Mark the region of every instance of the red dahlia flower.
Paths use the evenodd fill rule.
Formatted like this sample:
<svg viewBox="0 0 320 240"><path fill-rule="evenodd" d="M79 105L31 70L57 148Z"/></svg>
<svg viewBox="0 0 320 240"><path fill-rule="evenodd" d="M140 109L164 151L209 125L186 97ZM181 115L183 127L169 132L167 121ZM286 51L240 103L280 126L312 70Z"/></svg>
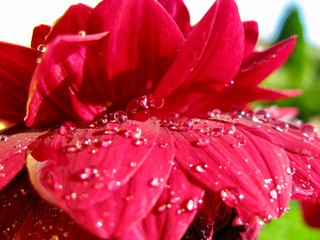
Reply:
<svg viewBox="0 0 320 240"><path fill-rule="evenodd" d="M254 50L258 34L256 22L241 22L235 2L231 0L217 0L193 30L189 24L189 15L182 1L126 0L104 0L94 9L81 4L73 6L51 27L42 25L34 29L31 49L4 43L0 43L0 118L15 126L2 131L0 145L0 208L1 237L5 239L64 239L181 239L253 239L257 237L261 224L279 217L288 210L290 198L318 203L320 190L319 160L320 156L320 140L311 124L297 125L280 120L281 115L263 110L251 111L248 103L263 99L271 100L295 95L298 91L279 91L258 87L259 83L287 59L295 45L295 37L290 38L265 51L259 52Z"/></svg>

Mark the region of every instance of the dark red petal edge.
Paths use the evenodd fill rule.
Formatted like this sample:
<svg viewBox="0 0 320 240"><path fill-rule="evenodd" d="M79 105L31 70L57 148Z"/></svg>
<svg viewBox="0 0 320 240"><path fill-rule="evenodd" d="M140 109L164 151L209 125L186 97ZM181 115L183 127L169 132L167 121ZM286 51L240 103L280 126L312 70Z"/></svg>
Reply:
<svg viewBox="0 0 320 240"><path fill-rule="evenodd" d="M23 119L26 113L26 102L27 104L29 86L33 72L36 66L36 60L38 56L38 52L36 50L4 42L0 42L0 115L0 119L17 124L23 121Z"/></svg>
<svg viewBox="0 0 320 240"><path fill-rule="evenodd" d="M41 24L43 25L36 26L33 30L33 33L31 43L31 48L37 49L41 48L41 44L44 44L45 41L47 36L51 29L51 26L45 25Z"/></svg>
<svg viewBox="0 0 320 240"><path fill-rule="evenodd" d="M79 122L86 122L90 121L102 110L104 106L95 106L87 104L88 98L80 89L83 81L83 67L86 56L86 50L88 45L95 44L100 41L104 41L108 37L105 33L94 35L90 35L82 37L78 35L66 35L58 37L50 44L46 46L46 51L36 69L32 80L29 95L28 107L26 120L26 124L33 127L57 124L61 123L67 120L75 120Z"/></svg>
<svg viewBox="0 0 320 240"><path fill-rule="evenodd" d="M77 225L62 210L47 203L38 196L31 185L28 179L27 171L23 169L8 186L0 191L0 239L19 239L24 240L31 239L35 240L48 239L76 239L80 240L97 239Z"/></svg>

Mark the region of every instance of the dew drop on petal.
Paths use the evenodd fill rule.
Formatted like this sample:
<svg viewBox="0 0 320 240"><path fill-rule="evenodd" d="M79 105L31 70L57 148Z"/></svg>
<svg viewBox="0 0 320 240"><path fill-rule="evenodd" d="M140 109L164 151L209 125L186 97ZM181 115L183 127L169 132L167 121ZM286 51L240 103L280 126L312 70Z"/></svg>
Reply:
<svg viewBox="0 0 320 240"><path fill-rule="evenodd" d="M62 136L73 132L76 128L76 124L73 122L66 122L62 124L59 130L60 135L62 135Z"/></svg>
<svg viewBox="0 0 320 240"><path fill-rule="evenodd" d="M96 226L99 228L103 227L103 225L104 225L102 220L99 220L96 222Z"/></svg>
<svg viewBox="0 0 320 240"><path fill-rule="evenodd" d="M46 52L47 49L46 48L44 44L40 44L39 46L38 44L37 50L42 53Z"/></svg>
<svg viewBox="0 0 320 240"><path fill-rule="evenodd" d="M1 163L0 165L0 170L1 172L4 168L4 167Z"/></svg>
<svg viewBox="0 0 320 240"><path fill-rule="evenodd" d="M231 206L238 206L244 198L244 195L242 194L236 189L230 188L232 189L224 189L220 191L220 195L222 200L227 204Z"/></svg>
<svg viewBox="0 0 320 240"><path fill-rule="evenodd" d="M149 181L149 186L154 187L158 187L165 181L163 180L165 179L156 177L154 178L153 179Z"/></svg>
<svg viewBox="0 0 320 240"><path fill-rule="evenodd" d="M122 111L117 111L119 112L115 112L113 116L115 121L119 123L123 123L127 121L128 120L128 116L127 116L126 112Z"/></svg>
<svg viewBox="0 0 320 240"><path fill-rule="evenodd" d="M277 121L276 126L276 130L278 130L280 132L285 132L287 131L289 127L288 123L280 121Z"/></svg>
<svg viewBox="0 0 320 240"><path fill-rule="evenodd" d="M118 189L121 185L121 182L119 181L113 180L109 182L108 187L109 190L114 190Z"/></svg>
<svg viewBox="0 0 320 240"><path fill-rule="evenodd" d="M256 111L253 116L255 118L259 121L264 122L268 122L270 118L270 114L266 111L262 109L257 111Z"/></svg>
<svg viewBox="0 0 320 240"><path fill-rule="evenodd" d="M193 144L194 146L199 147L205 147L209 145L210 144L210 140L208 139L199 139L193 142Z"/></svg>
<svg viewBox="0 0 320 240"><path fill-rule="evenodd" d="M226 123L223 128L223 131L227 134L231 135L235 133L236 129L235 125L231 123Z"/></svg>
<svg viewBox="0 0 320 240"><path fill-rule="evenodd" d="M147 139L145 138L139 138L132 141L133 146L134 145L137 146L143 146L147 141Z"/></svg>
<svg viewBox="0 0 320 240"><path fill-rule="evenodd" d="M86 35L86 31L84 30L80 30L78 33L78 35L82 36L80 37L85 37Z"/></svg>
<svg viewBox="0 0 320 240"><path fill-rule="evenodd" d="M309 124L303 124L300 128L300 133L301 131L302 135L310 139L311 139L317 136L317 130L313 125Z"/></svg>
<svg viewBox="0 0 320 240"><path fill-rule="evenodd" d="M274 189L269 192L271 198L274 199L274 200L278 198L278 194L276 190Z"/></svg>
<svg viewBox="0 0 320 240"><path fill-rule="evenodd" d="M124 136L129 138L133 138L137 139L141 136L142 130L140 127L134 124L129 124L126 130L121 130L119 133Z"/></svg>
<svg viewBox="0 0 320 240"><path fill-rule="evenodd" d="M196 165L194 165L192 166L194 171L196 171L198 173L203 173L207 171L208 166L207 164L202 162L203 163L200 163Z"/></svg>

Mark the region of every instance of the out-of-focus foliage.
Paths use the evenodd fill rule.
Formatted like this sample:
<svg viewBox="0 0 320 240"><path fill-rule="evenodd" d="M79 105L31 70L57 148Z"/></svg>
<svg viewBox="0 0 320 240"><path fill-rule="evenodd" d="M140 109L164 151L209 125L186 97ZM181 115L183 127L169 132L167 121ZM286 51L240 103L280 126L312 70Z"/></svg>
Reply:
<svg viewBox="0 0 320 240"><path fill-rule="evenodd" d="M290 211L280 218L281 219L274 220L268 224L267 224L262 227L262 231L259 236L258 240L270 240L268 239L277 240L299 240L303 239L308 240L320 240L320 229L312 228L305 224L301 214L301 209L298 201L292 201L290 205Z"/></svg>
<svg viewBox="0 0 320 240"><path fill-rule="evenodd" d="M284 20L280 29L279 35L275 42L281 41L281 40L294 35L298 36L296 47L293 53L283 67L278 71L268 78L264 85L265 86L283 89L302 89L302 95L298 97L290 99L287 99L271 103L280 106L294 106L299 108L300 113L299 118L305 121L307 121L314 116L320 115L320 49L317 48L306 43L304 36L304 31L300 16L299 10L296 6L292 6L286 13Z"/></svg>

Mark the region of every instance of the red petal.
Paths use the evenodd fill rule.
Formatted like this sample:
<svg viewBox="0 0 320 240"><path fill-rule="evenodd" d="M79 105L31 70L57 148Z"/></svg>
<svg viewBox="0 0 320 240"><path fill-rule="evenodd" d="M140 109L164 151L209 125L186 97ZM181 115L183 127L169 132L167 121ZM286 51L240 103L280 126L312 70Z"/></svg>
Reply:
<svg viewBox="0 0 320 240"><path fill-rule="evenodd" d="M313 204L306 202L301 202L302 211L304 218L305 222L309 225L313 227L320 228L320 205L318 204Z"/></svg>
<svg viewBox="0 0 320 240"><path fill-rule="evenodd" d="M101 88L108 92L103 94L113 97L111 103L115 109L124 108L129 101L136 97L150 93L154 90L175 57L184 41L181 32L173 20L157 1L141 0L127 0L123 1L113 0L108 1L102 1L93 11L89 19L89 29L91 33L106 31L110 31L110 44L103 46L99 49L100 54L106 59L97 62L100 72L98 79L90 79L92 84L97 88ZM97 55L92 53L87 60L96 63ZM107 85L103 81L109 81L110 87L103 87Z"/></svg>
<svg viewBox="0 0 320 240"><path fill-rule="evenodd" d="M0 190L8 184L16 175L22 169L25 164L27 149L30 144L37 139L37 137L41 135L46 133L46 130L37 130L27 129L23 126L17 126L10 129L0 132Z"/></svg>
<svg viewBox="0 0 320 240"><path fill-rule="evenodd" d="M305 200L315 202L320 202L320 168L318 163L320 158L320 140L318 136L316 136L316 130L312 125L306 124L301 126L283 122L275 119L266 117L266 112L261 111L251 117L256 123L250 123L250 121L243 118L238 121L250 127L245 127L248 131L257 136L265 139L285 150L290 162L290 168L287 169L288 174L292 175L293 182L292 191L292 198L300 200Z"/></svg>
<svg viewBox="0 0 320 240"><path fill-rule="evenodd" d="M204 193L203 189L195 184L185 172L181 171L176 165L173 169L163 192L152 212L146 216L146 217L127 232L121 239L127 239L131 238L138 239L160 239L158 240L167 239L181 239L188 228L198 210L202 204L202 197Z"/></svg>
<svg viewBox="0 0 320 240"><path fill-rule="evenodd" d="M238 86L247 87L252 87L259 84L263 80L284 63L288 58L293 50L295 45L296 37L294 36L283 41L265 51L256 53L246 60L241 67L241 71L237 76L234 83Z"/></svg>
<svg viewBox="0 0 320 240"><path fill-rule="evenodd" d="M158 127L152 122L139 123L131 121L121 125L120 130L115 133L115 127L109 124L102 128L84 129L78 128L68 135L63 136L55 133L36 146L32 153L35 157L41 149L41 143L47 146L53 141L58 141L52 151L56 148L55 153L49 153L50 160L37 164L36 179L30 164L28 165L36 188L43 197L53 202L67 211L79 224L103 238L116 237L129 229L134 223L138 221L148 213L156 202L162 191L169 175L173 159L173 142L161 131L157 137ZM78 151L76 145L80 141L84 144ZM91 138L91 145L86 145L88 142ZM46 153L42 152L39 154L43 157ZM141 130L137 129L138 123Z"/></svg>
<svg viewBox="0 0 320 240"><path fill-rule="evenodd" d="M79 3L81 4L74 5L69 8L63 15L63 16L56 21L53 26L45 42L46 44L50 42L55 38L60 35L69 34L79 34L81 35L86 34L87 28L87 22L90 12L91 14L92 8L86 5Z"/></svg>
<svg viewBox="0 0 320 240"><path fill-rule="evenodd" d="M218 0L210 9L203 19L198 23L175 61L156 90L155 95L158 97L165 97L173 93L180 86L180 91L185 93L186 89L192 92L195 86L204 84L213 91L218 91L224 88L225 84L230 82L236 74L239 69L243 57L244 41L244 37L243 28L235 2L231 0L221 1ZM176 101L181 102L181 99L173 98L172 102Z"/></svg>
<svg viewBox="0 0 320 240"><path fill-rule="evenodd" d="M27 110L25 110L28 96L28 92L29 86L33 72L36 66L36 60L38 56L37 51L32 49L7 43L0 42L0 60L1 58L0 67L0 119L14 123L18 123L22 122Z"/></svg>
<svg viewBox="0 0 320 240"><path fill-rule="evenodd" d="M243 23L245 38L245 44L244 55L244 59L251 55L255 47L258 37L258 26L256 22L252 21L247 21Z"/></svg>
<svg viewBox="0 0 320 240"><path fill-rule="evenodd" d="M51 26L45 25L38 25L40 26L36 26L33 30L33 34L32 37L31 46L32 48L36 49L40 46L38 45L44 44L45 41L47 36L51 29Z"/></svg>
<svg viewBox="0 0 320 240"><path fill-rule="evenodd" d="M88 45L95 44L100 41L105 40L107 34L100 34L96 35L90 35L86 37L71 35L66 35L55 39L48 47L36 69L31 84L26 122L27 126L40 126L56 124L72 119L82 122L91 121L104 106L95 106L88 104L88 97L84 96L86 92L81 90L83 78L83 67L86 56L86 50Z"/></svg>
<svg viewBox="0 0 320 240"><path fill-rule="evenodd" d="M82 229L78 226L60 209L50 205L38 197L28 180L27 172L23 171L4 189L0 193L0 239L33 239L37 240L44 239L77 239L81 240L94 239L96 238Z"/></svg>
<svg viewBox="0 0 320 240"><path fill-rule="evenodd" d="M192 131L177 131L173 133L176 138L176 159L183 167L187 171L199 181L212 191L219 192L222 198L228 205L258 216L266 221L280 216L286 209L290 200L291 184L291 177L286 170L289 166L289 160L284 150L274 145L268 141L251 133L242 127L231 123L226 123L218 121L204 121L194 123Z"/></svg>
<svg viewBox="0 0 320 240"><path fill-rule="evenodd" d="M191 31L190 18L190 16L188 10L186 6L182 0L159 0L159 2L166 10L171 16L179 27L181 31L187 39L188 36Z"/></svg>

